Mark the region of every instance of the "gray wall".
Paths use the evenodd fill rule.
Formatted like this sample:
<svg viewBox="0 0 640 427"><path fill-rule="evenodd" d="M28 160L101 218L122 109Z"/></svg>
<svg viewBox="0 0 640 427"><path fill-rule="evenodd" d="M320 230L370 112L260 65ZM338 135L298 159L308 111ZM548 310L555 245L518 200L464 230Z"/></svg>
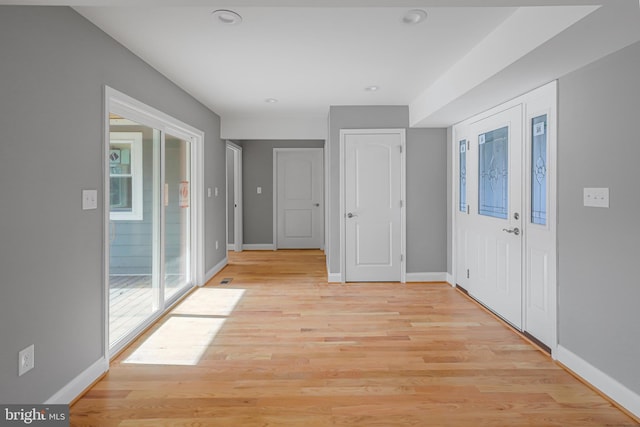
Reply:
<svg viewBox="0 0 640 427"><path fill-rule="evenodd" d="M446 202L447 198L446 155L446 129L417 129L407 129L406 165L407 173L406 187L407 199L406 211L407 223L407 272L445 272L447 268L447 230L446 226L447 216Z"/></svg>
<svg viewBox="0 0 640 427"><path fill-rule="evenodd" d="M560 344L635 392L640 394L640 344L638 329L640 322L640 283L638 276L640 229L637 218L640 207L637 173L640 150L638 123L640 116L640 43L637 43L559 80L559 213L558 236L559 266L559 336ZM583 207L583 187L610 187L610 209Z"/></svg>
<svg viewBox="0 0 640 427"><path fill-rule="evenodd" d="M207 109L71 9L64 7L0 7L0 201L0 354L0 403L44 402L103 355L103 220L103 85L108 85L169 114L205 132L205 187L225 187L225 145L219 138L219 117ZM205 266L208 271L225 257L224 244L215 252L214 240L225 241L225 197L205 199ZM35 369L21 377L17 377L17 352L35 343ZM99 209L91 211L81 211L81 189L99 189Z"/></svg>
<svg viewBox="0 0 640 427"><path fill-rule="evenodd" d="M324 141L320 140L241 140L243 151L242 179L243 183L243 244L273 244L273 148L324 148ZM262 187L262 193L257 195L257 187Z"/></svg>
<svg viewBox="0 0 640 427"><path fill-rule="evenodd" d="M446 229L447 225L446 212L446 129L408 129L407 137L407 272L443 272L447 271L446 250ZM329 273L339 273L340 266L339 225L341 220L339 209L340 129L395 128L409 128L409 111L407 106L332 106L329 112L329 141L330 149L329 182L330 224L328 248L328 259Z"/></svg>

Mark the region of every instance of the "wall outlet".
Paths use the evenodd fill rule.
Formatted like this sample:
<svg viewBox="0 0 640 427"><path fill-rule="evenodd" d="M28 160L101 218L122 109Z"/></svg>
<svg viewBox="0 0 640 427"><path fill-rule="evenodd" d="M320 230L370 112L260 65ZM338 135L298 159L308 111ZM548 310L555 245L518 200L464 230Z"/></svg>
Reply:
<svg viewBox="0 0 640 427"><path fill-rule="evenodd" d="M262 194L262 187L257 187L257 194Z"/></svg>
<svg viewBox="0 0 640 427"><path fill-rule="evenodd" d="M207 197L209 197L210 198L212 194L212 193L210 186L207 190Z"/></svg>
<svg viewBox="0 0 640 427"><path fill-rule="evenodd" d="M216 239L215 244L215 249L218 250L219 248L219 243Z"/></svg>
<svg viewBox="0 0 640 427"><path fill-rule="evenodd" d="M215 197L218 197L219 193L219 191L218 187L215 187L214 192Z"/></svg>
<svg viewBox="0 0 640 427"><path fill-rule="evenodd" d="M18 371L18 375L21 376L34 368L34 345L30 345L30 346L26 348L19 352L18 359L19 364Z"/></svg>

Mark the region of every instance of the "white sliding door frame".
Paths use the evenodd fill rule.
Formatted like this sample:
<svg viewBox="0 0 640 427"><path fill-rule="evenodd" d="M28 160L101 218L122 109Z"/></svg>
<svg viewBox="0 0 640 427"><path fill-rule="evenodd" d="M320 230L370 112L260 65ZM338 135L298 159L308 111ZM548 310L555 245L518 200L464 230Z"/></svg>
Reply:
<svg viewBox="0 0 640 427"><path fill-rule="evenodd" d="M190 201L191 205L190 220L191 228L190 263L189 267L194 286L204 286L204 132L162 112L106 85L104 89L103 134L103 251L103 274L104 304L103 321L104 333L103 354L106 360L110 359L109 336L109 312L110 308L109 289L110 253L109 222L110 215L109 180L110 113L118 114L145 126L160 130L163 136L167 134L183 139L191 144L190 160L191 164ZM180 294L165 303L164 298L158 299L164 308L153 315L128 335L112 352L115 353L130 341L129 337L135 336L164 314L168 309L180 299ZM165 260L161 255L162 264ZM161 272L161 278L165 272Z"/></svg>

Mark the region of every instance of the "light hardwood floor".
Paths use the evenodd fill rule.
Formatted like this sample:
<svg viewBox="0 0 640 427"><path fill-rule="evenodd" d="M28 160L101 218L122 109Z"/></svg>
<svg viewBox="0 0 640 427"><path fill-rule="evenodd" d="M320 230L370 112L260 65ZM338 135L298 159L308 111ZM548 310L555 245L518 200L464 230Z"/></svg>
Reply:
<svg viewBox="0 0 640 427"><path fill-rule="evenodd" d="M473 302L446 284L394 284L387 283L327 284L324 257L320 251L230 252L230 264L205 287L197 290L111 363L111 371L71 408L71 426L413 426L636 426L635 422ZM221 285L222 278L233 278L229 284Z"/></svg>

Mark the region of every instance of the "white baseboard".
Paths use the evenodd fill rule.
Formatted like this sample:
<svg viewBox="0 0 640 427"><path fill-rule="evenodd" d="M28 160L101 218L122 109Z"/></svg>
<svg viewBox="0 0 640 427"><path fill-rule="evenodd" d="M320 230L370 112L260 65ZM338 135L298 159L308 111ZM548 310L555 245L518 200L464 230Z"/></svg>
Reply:
<svg viewBox="0 0 640 427"><path fill-rule="evenodd" d="M97 380L102 375L109 369L108 361L103 357L102 357L91 365L47 400L43 404L69 404L75 399Z"/></svg>
<svg viewBox="0 0 640 427"><path fill-rule="evenodd" d="M198 286L203 286L217 274L226 266L228 262L228 258L226 257L222 260L206 273L203 282Z"/></svg>
<svg viewBox="0 0 640 427"><path fill-rule="evenodd" d="M445 282L447 279L447 273L439 272L433 272L429 273L425 272L419 273L406 273L406 282Z"/></svg>
<svg viewBox="0 0 640 427"><path fill-rule="evenodd" d="M340 283L342 282L342 278L340 273L328 273L328 276L327 281L330 283Z"/></svg>
<svg viewBox="0 0 640 427"><path fill-rule="evenodd" d="M450 284L453 287L455 287L455 284L454 279L452 274L446 273L446 282Z"/></svg>
<svg viewBox="0 0 640 427"><path fill-rule="evenodd" d="M557 360L583 379L598 389L614 401L636 416L640 418L640 395L634 392L616 380L592 365L569 350L558 344L557 351Z"/></svg>
<svg viewBox="0 0 640 427"><path fill-rule="evenodd" d="M255 250L274 250L274 245L272 244L243 244L243 250L250 250L248 251Z"/></svg>

